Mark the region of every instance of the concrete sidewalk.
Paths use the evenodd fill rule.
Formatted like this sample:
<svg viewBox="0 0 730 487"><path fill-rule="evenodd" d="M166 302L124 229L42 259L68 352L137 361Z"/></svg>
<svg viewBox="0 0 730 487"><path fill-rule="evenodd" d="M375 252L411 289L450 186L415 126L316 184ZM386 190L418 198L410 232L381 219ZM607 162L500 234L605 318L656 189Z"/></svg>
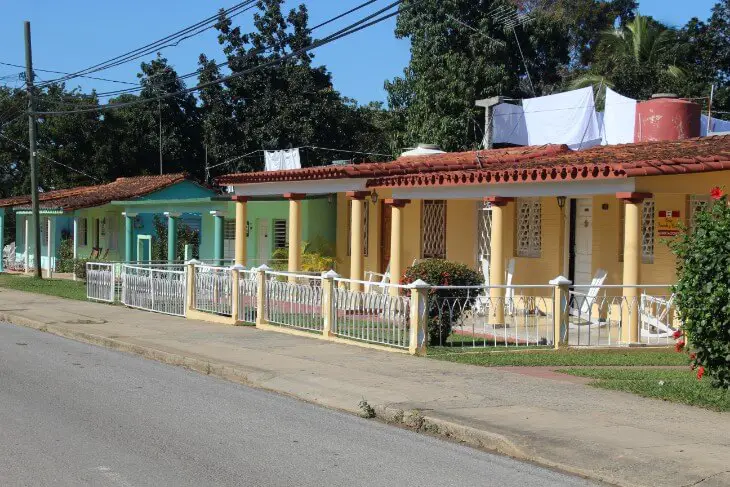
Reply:
<svg viewBox="0 0 730 487"><path fill-rule="evenodd" d="M385 419L518 457L620 485L703 486L730 485L730 415L593 388L577 381L555 375L531 376L514 369L484 368L388 353L244 327L229 327L95 303L89 303L0 289L0 320L37 328L48 332L125 351L286 394L329 407L359 413L358 403L364 399Z"/></svg>

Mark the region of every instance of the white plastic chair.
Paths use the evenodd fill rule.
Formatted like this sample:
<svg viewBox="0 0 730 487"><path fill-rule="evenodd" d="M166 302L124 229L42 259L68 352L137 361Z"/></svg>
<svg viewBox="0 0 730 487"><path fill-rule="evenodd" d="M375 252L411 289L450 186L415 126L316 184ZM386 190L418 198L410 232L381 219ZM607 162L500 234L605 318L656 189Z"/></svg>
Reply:
<svg viewBox="0 0 730 487"><path fill-rule="evenodd" d="M484 315L488 313L490 298L489 293L486 292L476 297L473 309L478 315ZM515 308L514 299L514 288L507 287L505 291L505 313L511 316L514 315ZM514 274L515 266L515 258L510 258L507 262L506 269L505 282L506 286L511 286ZM488 290L490 284L490 278L489 271L490 267L488 259L482 257L481 261L482 273L484 277L484 284Z"/></svg>
<svg viewBox="0 0 730 487"><path fill-rule="evenodd" d="M678 327L672 326L671 321L672 317L670 311L672 309L675 296L673 293L668 299L662 297L649 295L642 292L640 303L641 335L644 338L667 338L672 337Z"/></svg>
<svg viewBox="0 0 730 487"><path fill-rule="evenodd" d="M592 281L587 293L583 293L575 291L570 292L571 301L570 314L585 323L578 324L570 323L570 328L603 326L606 323L600 322L600 316L594 316L592 311L597 299L600 288L606 280L607 272L602 269L598 269L592 280Z"/></svg>

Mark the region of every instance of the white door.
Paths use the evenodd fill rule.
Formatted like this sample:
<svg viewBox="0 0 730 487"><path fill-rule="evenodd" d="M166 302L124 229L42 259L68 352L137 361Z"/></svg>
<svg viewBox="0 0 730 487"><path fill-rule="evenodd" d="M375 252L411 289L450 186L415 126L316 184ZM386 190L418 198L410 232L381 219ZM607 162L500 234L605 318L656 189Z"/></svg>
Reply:
<svg viewBox="0 0 730 487"><path fill-rule="evenodd" d="M579 285L589 285L592 280L592 200L589 198L576 199L575 241L574 253L575 257L574 284Z"/></svg>
<svg viewBox="0 0 730 487"><path fill-rule="evenodd" d="M258 220L258 236L257 259L260 265L268 262L271 254L271 239L269 229L269 224L268 220Z"/></svg>

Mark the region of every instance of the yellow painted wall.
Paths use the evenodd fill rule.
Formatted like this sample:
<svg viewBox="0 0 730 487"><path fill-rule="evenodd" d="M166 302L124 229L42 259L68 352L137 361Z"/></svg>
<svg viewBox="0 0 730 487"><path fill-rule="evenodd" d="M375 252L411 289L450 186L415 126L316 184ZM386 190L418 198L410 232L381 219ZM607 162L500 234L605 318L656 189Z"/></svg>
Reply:
<svg viewBox="0 0 730 487"><path fill-rule="evenodd" d="M448 260L457 261L472 267L476 267L477 223L477 200L452 200L447 202L446 231L446 256Z"/></svg>

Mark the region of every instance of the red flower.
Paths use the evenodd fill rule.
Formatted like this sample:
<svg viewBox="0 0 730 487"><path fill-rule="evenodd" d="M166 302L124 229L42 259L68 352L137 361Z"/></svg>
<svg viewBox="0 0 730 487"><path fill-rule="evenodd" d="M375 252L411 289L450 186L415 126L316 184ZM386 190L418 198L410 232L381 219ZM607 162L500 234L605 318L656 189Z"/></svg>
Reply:
<svg viewBox="0 0 730 487"><path fill-rule="evenodd" d="M721 188L717 187L713 187L710 193L712 199L717 200L721 199L724 195L724 194Z"/></svg>
<svg viewBox="0 0 730 487"><path fill-rule="evenodd" d="M682 334L681 330L676 330L675 332L674 330L673 337L675 339L677 339L682 336Z"/></svg>
<svg viewBox="0 0 730 487"><path fill-rule="evenodd" d="M701 380L705 372L705 368L702 366L700 366L697 370L697 376L698 380Z"/></svg>
<svg viewBox="0 0 730 487"><path fill-rule="evenodd" d="M696 352L695 354L694 352L690 354L690 358L691 360L695 360L696 358Z"/></svg>
<svg viewBox="0 0 730 487"><path fill-rule="evenodd" d="M677 352L681 352L684 347L685 344L684 340L680 340L675 343L675 349Z"/></svg>

